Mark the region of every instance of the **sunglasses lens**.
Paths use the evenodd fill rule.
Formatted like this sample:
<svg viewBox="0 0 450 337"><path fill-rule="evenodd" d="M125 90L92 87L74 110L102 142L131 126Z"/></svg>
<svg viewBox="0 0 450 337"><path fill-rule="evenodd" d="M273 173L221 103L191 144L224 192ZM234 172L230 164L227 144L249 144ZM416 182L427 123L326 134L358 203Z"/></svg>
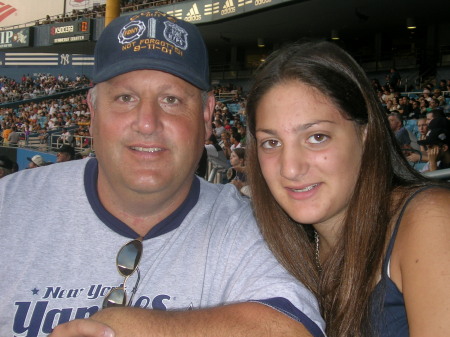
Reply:
<svg viewBox="0 0 450 337"><path fill-rule="evenodd" d="M124 306L126 305L126 297L124 288L114 288L105 298L103 304L103 308L115 307Z"/></svg>
<svg viewBox="0 0 450 337"><path fill-rule="evenodd" d="M132 274L135 270L139 263L142 254L143 248L141 240L133 240L128 243L122 247L117 256L117 266L120 273L124 276L128 276Z"/></svg>

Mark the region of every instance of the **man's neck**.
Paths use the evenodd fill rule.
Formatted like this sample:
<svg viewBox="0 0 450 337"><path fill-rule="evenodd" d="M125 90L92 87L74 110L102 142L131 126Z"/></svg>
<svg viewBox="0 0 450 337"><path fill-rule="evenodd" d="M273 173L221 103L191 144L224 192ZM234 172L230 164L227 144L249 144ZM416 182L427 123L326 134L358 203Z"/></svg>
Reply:
<svg viewBox="0 0 450 337"><path fill-rule="evenodd" d="M97 184L98 195L101 203L107 211L127 225L138 234L143 237L155 226L175 211L183 202L187 198L190 188L185 188L170 196L166 196L160 193L136 193L132 191L119 191L114 185L108 184L99 176Z"/></svg>

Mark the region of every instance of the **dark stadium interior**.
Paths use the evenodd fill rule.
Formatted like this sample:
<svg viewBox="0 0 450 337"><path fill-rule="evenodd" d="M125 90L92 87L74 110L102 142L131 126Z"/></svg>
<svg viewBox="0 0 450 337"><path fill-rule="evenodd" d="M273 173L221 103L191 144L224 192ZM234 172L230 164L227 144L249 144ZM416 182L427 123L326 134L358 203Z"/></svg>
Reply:
<svg viewBox="0 0 450 337"><path fill-rule="evenodd" d="M285 42L298 40L303 37L325 39L330 39L332 30L336 31L340 38L337 42L361 62L384 58L391 59L392 55L425 54L433 54L431 61L440 62L439 56L450 50L450 19L448 14L450 10L450 1L440 1L434 0L425 2L417 0L357 0L347 1L325 0L306 0L289 2L277 6L270 6L263 10L210 23L198 25L208 45L212 64L227 64L232 49L236 53L238 62L244 62L244 58L250 53L265 55ZM92 54L95 42L83 42L34 48L20 48L21 52L58 52ZM414 31L406 29L407 18L414 19L417 27ZM257 48L257 38L263 38L266 48Z"/></svg>

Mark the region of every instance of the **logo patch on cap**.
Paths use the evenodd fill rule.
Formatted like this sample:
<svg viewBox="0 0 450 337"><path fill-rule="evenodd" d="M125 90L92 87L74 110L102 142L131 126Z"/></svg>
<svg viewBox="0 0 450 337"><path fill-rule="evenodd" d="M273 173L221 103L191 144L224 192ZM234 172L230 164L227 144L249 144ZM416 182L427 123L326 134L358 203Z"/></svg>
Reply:
<svg viewBox="0 0 450 337"><path fill-rule="evenodd" d="M124 26L119 33L118 38L120 43L122 44L126 44L134 41L138 39L142 36L145 31L146 27L144 23L141 21L131 21Z"/></svg>
<svg viewBox="0 0 450 337"><path fill-rule="evenodd" d="M184 29L176 24L175 24L171 22L168 21L164 22L165 27L164 32L164 36L168 42L170 42L176 46L177 47L183 50L186 50L188 46L188 42L187 38L188 34L185 29Z"/></svg>

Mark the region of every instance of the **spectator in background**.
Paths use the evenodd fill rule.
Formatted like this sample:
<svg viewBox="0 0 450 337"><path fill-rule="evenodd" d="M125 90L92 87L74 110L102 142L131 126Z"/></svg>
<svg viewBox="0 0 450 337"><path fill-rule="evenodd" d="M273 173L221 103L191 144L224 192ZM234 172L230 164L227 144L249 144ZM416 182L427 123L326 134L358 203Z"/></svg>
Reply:
<svg viewBox="0 0 450 337"><path fill-rule="evenodd" d="M8 123L4 122L3 124L2 122L2 130L3 128L2 134L3 142L5 145L8 144L8 138L10 134L13 130L12 131L12 126Z"/></svg>
<svg viewBox="0 0 450 337"><path fill-rule="evenodd" d="M411 108L410 117L412 113L413 115L413 116L418 118L419 117L422 115L420 107L420 103L418 101L414 100L413 100L411 104L412 110Z"/></svg>
<svg viewBox="0 0 450 337"><path fill-rule="evenodd" d="M56 162L59 163L74 160L75 156L75 150L73 146L65 144L66 145L62 145L60 148L56 150L57 152L57 158Z"/></svg>
<svg viewBox="0 0 450 337"><path fill-rule="evenodd" d="M439 82L439 86L438 88L441 92L443 91L447 91L447 83L445 79L441 79Z"/></svg>
<svg viewBox="0 0 450 337"><path fill-rule="evenodd" d="M428 161L428 156L426 147L422 145L420 145L419 141L421 140L425 140L427 136L429 130L428 129L427 119L424 117L420 117L422 118L417 119L417 124L419 135L417 138L420 149L421 154L415 153L411 153L408 157L407 155L407 160L414 163L420 162L424 162Z"/></svg>
<svg viewBox="0 0 450 337"><path fill-rule="evenodd" d="M222 133L224 133L226 131L221 119L216 119L213 123L215 124L214 133L216 138L219 139L221 138Z"/></svg>
<svg viewBox="0 0 450 337"><path fill-rule="evenodd" d="M17 132L17 128L16 126L12 126L11 130L12 130L10 134L9 134L7 139L10 146L17 146L19 142L20 138L20 134L21 133Z"/></svg>
<svg viewBox="0 0 450 337"><path fill-rule="evenodd" d="M4 155L0 155L0 178L6 177L5 176L15 172L17 164Z"/></svg>
<svg viewBox="0 0 450 337"><path fill-rule="evenodd" d="M32 157L27 157L27 159L30 163L29 162L28 168L35 168L48 165L51 163L46 162L41 155L35 155Z"/></svg>
<svg viewBox="0 0 450 337"><path fill-rule="evenodd" d="M450 126L450 122L447 120L443 111L443 110L438 109L434 109L426 113L426 117L429 128L431 128L430 125L431 121L437 118L441 118L440 123L443 123L444 126L445 124L444 128L448 128ZM445 119L446 121L443 120Z"/></svg>
<svg viewBox="0 0 450 337"><path fill-rule="evenodd" d="M426 88L425 88L422 93L423 94L423 98L429 103L431 101L432 97L431 98L431 93L430 89Z"/></svg>
<svg viewBox="0 0 450 337"><path fill-rule="evenodd" d="M426 114L428 110L429 102L422 97L419 100L419 106L421 115L425 115Z"/></svg>
<svg viewBox="0 0 450 337"><path fill-rule="evenodd" d="M75 141L74 137L71 132L66 129L68 128L64 128L63 126L61 135L58 139L60 143L61 141L61 145L67 144L68 145L73 145L74 141Z"/></svg>
<svg viewBox="0 0 450 337"><path fill-rule="evenodd" d="M231 156L232 151L237 148L241 148L242 146L241 142L240 144L241 137L242 136L238 133L236 128L234 126L230 136L230 142L228 143L224 143L224 151L227 158L229 159Z"/></svg>
<svg viewBox="0 0 450 337"><path fill-rule="evenodd" d="M236 148L231 152L230 161L231 166L228 170L227 175L228 181L236 187L240 191L247 183L247 178L245 160L246 160L245 155L245 148Z"/></svg>
<svg viewBox="0 0 450 337"><path fill-rule="evenodd" d="M412 118L416 115L411 116L412 108L410 101L408 96L404 96L399 99L399 101L400 105L398 110L400 114L406 118Z"/></svg>
<svg viewBox="0 0 450 337"><path fill-rule="evenodd" d="M428 162L426 166L422 169L422 172L433 171L441 169L450 168L450 131L446 129L440 128L431 129L428 135L425 140L419 141L419 145L427 147Z"/></svg>
<svg viewBox="0 0 450 337"><path fill-rule="evenodd" d="M233 151L234 149L243 147L241 143L241 139L242 137L240 133L236 131L234 132L233 132L230 138L231 143L230 150ZM231 153L230 154L231 156Z"/></svg>
<svg viewBox="0 0 450 337"><path fill-rule="evenodd" d="M427 109L427 112L437 109L442 110L442 107L440 107L440 103L438 99L437 98L433 98L429 101L429 105Z"/></svg>
<svg viewBox="0 0 450 337"><path fill-rule="evenodd" d="M402 117L399 113L393 113L389 114L388 118L390 127L393 132L394 132L396 140L402 149L406 149L411 148L411 142L409 134L407 129L403 126Z"/></svg>

